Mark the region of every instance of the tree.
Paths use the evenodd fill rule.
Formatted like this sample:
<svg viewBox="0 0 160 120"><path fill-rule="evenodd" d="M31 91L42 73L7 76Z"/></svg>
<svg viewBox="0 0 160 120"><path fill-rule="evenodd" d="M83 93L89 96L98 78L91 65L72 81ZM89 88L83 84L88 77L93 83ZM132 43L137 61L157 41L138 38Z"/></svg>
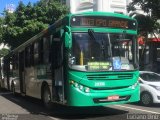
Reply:
<svg viewBox="0 0 160 120"><path fill-rule="evenodd" d="M24 5L22 1L19 4L17 8L14 13L8 13L6 10L5 15L5 23L7 26L5 34L3 35L4 41L7 44L13 49L24 42L32 37L36 34L38 33L52 24L63 16L68 13L68 9L64 4L63 6L60 2L53 0L48 0L50 1L46 4L44 0L42 0L40 1L33 5L34 4L29 3L26 5Z"/></svg>
<svg viewBox="0 0 160 120"><path fill-rule="evenodd" d="M143 42L144 44L142 46L142 51L140 53L140 65L142 68L143 70L144 64L144 58L146 47L147 42L149 41L148 39L148 35L149 33L154 34L155 30L157 33L159 29L160 31L160 24L156 21L158 21L159 18L160 20L160 0L131 0L133 1L129 4L128 9L128 11L136 11L135 5L137 5L146 13L148 14L146 15L141 14L134 12L132 12L131 16L134 16L135 20L136 18L138 22L138 33L140 37L143 37ZM154 51L153 54L156 54Z"/></svg>
<svg viewBox="0 0 160 120"><path fill-rule="evenodd" d="M3 23L3 19L4 18L0 17L0 45L2 43L3 39L3 26L4 28Z"/></svg>
<svg viewBox="0 0 160 120"><path fill-rule="evenodd" d="M8 54L9 53L9 49L3 48L0 50L0 58Z"/></svg>
<svg viewBox="0 0 160 120"><path fill-rule="evenodd" d="M160 29L160 24L156 21L160 19L160 0L131 0L133 1L129 4L128 9L128 11L134 11L136 10L135 5L141 6L140 7L145 13L149 13L148 14L145 19L145 17L144 16L144 21L146 18L147 22L148 20L153 24L150 24L150 28L152 28L148 30L151 31L155 30Z"/></svg>

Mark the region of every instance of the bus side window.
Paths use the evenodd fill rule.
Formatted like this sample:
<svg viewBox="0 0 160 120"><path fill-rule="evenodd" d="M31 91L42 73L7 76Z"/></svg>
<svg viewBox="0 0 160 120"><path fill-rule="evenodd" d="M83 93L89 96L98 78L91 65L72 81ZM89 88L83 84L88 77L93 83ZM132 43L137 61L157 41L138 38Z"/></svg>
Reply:
<svg viewBox="0 0 160 120"><path fill-rule="evenodd" d="M34 66L34 45L33 43L30 47L30 65L33 66Z"/></svg>
<svg viewBox="0 0 160 120"><path fill-rule="evenodd" d="M38 50L38 43L36 41L34 44L34 65L37 65L38 63L38 55L39 57Z"/></svg>
<svg viewBox="0 0 160 120"><path fill-rule="evenodd" d="M52 59L53 61L53 65L55 69L60 68L58 67L62 66L62 59L63 61L62 53L63 55L62 50L62 39L61 41L60 36L61 35L58 34L57 33L55 37L54 35L53 40L52 46L53 48L53 52L54 50ZM57 35L59 35L58 37Z"/></svg>
<svg viewBox="0 0 160 120"><path fill-rule="evenodd" d="M53 35L50 35L49 39L48 37L49 45L49 63L53 62L52 61L53 50L52 52L53 49L52 44L53 40L51 39L53 39Z"/></svg>
<svg viewBox="0 0 160 120"><path fill-rule="evenodd" d="M43 62L46 64L50 63L49 62L49 57L50 45L50 41L48 40L51 40L47 37L48 38L43 38Z"/></svg>
<svg viewBox="0 0 160 120"><path fill-rule="evenodd" d="M18 54L16 53L17 54L13 54L12 63L13 61L12 65L13 63L13 70L17 70L18 68Z"/></svg>
<svg viewBox="0 0 160 120"><path fill-rule="evenodd" d="M43 64L44 61L43 60L44 51L43 46L43 39L41 39L38 43L38 64Z"/></svg>
<svg viewBox="0 0 160 120"><path fill-rule="evenodd" d="M25 67L30 67L30 47L26 47L25 50Z"/></svg>

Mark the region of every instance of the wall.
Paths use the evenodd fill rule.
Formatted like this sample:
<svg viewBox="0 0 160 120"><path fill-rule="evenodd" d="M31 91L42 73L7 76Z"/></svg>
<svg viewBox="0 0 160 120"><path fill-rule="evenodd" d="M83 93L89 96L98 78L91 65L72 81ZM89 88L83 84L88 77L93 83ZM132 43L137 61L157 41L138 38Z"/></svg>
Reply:
<svg viewBox="0 0 160 120"><path fill-rule="evenodd" d="M127 12L126 7L127 3L126 1L128 0L66 0L66 4L69 6L71 14L72 13L77 13L87 11L95 11L110 12L116 12L120 13L127 14Z"/></svg>

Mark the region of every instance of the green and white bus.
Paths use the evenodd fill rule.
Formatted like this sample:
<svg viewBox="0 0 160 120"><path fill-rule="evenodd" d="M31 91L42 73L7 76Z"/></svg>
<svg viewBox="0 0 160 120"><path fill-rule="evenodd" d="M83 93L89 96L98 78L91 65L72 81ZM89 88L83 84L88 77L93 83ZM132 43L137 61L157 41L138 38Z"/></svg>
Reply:
<svg viewBox="0 0 160 120"><path fill-rule="evenodd" d="M121 14L101 12L83 12L85 13L71 14L67 15L62 19L56 22L45 30L36 35L15 49L8 55L3 58L3 79L4 83L8 83L6 87L15 93L19 93L24 95L42 99L47 108L54 102L70 106L98 106L114 104L118 104L139 101L139 85L138 81L139 73L138 46L137 39L137 24L136 20L127 16Z"/></svg>

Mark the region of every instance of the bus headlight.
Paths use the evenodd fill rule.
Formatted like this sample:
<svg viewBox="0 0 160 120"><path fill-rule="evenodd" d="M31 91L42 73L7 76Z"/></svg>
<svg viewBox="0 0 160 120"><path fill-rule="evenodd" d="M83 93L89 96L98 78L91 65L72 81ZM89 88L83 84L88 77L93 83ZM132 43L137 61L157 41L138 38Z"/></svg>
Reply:
<svg viewBox="0 0 160 120"><path fill-rule="evenodd" d="M87 93L90 92L90 88L88 87L86 87L78 83L73 81L72 79L70 82L71 86L72 85L76 88L80 89L79 90Z"/></svg>
<svg viewBox="0 0 160 120"><path fill-rule="evenodd" d="M74 85L77 89L79 85L78 84L78 83L74 82L76 83Z"/></svg>
<svg viewBox="0 0 160 120"><path fill-rule="evenodd" d="M86 87L85 90L86 93L90 92L90 88Z"/></svg>
<svg viewBox="0 0 160 120"><path fill-rule="evenodd" d="M83 86L81 84L79 87L80 90L83 90Z"/></svg>

